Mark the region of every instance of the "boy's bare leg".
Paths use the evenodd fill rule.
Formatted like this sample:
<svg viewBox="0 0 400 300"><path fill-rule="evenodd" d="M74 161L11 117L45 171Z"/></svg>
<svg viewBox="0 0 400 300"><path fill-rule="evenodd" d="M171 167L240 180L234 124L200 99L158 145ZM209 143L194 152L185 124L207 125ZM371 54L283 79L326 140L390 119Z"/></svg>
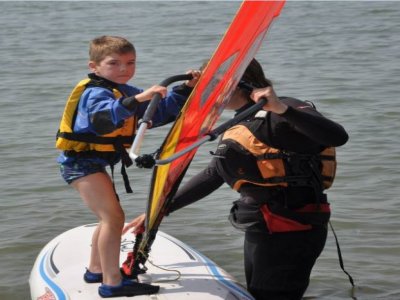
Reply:
<svg viewBox="0 0 400 300"><path fill-rule="evenodd" d="M99 220L99 225L94 234L92 240L95 243L97 239L97 248L92 249L89 269L93 263L93 268L92 272L97 272L99 265L99 261L103 277L103 283L111 286L119 285L122 279L119 268L119 261L121 234L124 223L124 213L116 197L110 177L105 173L95 173L76 180L72 184L79 192L82 198L91 210L95 213Z"/></svg>

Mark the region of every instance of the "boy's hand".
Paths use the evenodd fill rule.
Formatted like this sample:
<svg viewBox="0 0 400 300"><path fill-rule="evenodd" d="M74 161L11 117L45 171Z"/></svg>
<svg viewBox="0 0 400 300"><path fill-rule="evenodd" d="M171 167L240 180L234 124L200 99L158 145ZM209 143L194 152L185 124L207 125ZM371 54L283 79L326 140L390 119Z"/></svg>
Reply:
<svg viewBox="0 0 400 300"><path fill-rule="evenodd" d="M201 75L201 71L197 70L190 70L185 73L187 74L192 74L193 78L190 80L185 81L185 85L192 88L196 85Z"/></svg>
<svg viewBox="0 0 400 300"><path fill-rule="evenodd" d="M154 95L154 94L158 93L162 95L162 98L166 97L167 93L167 88L159 85L155 85L151 87L139 94L135 95L135 97L138 102L142 102L146 101L151 100Z"/></svg>

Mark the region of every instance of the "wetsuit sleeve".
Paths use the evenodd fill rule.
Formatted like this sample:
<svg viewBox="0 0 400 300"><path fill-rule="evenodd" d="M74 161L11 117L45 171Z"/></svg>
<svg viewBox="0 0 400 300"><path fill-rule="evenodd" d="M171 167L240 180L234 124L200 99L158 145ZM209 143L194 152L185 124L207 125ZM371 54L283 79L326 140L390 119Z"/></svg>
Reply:
<svg viewBox="0 0 400 300"><path fill-rule="evenodd" d="M201 172L191 178L184 186L180 188L171 202L171 204L168 210L168 214L193 203L200 200L219 188L225 181L219 175L215 166L215 160L213 160L208 167Z"/></svg>
<svg viewBox="0 0 400 300"><path fill-rule="evenodd" d="M262 130L266 142L275 147L297 152L319 152L323 148L340 146L346 143L348 139L348 135L343 127L339 124L326 118L320 113L309 103L292 98L286 98L281 99L288 107L287 111L280 115L270 113L269 121L265 123L266 127Z"/></svg>
<svg viewBox="0 0 400 300"><path fill-rule="evenodd" d="M348 141L348 135L342 126L339 124L326 118L322 115L312 108L295 109L295 108L289 106L288 110L284 114L280 115L285 118L288 122L294 126L295 130L305 135L314 141L325 146L340 146L344 144Z"/></svg>

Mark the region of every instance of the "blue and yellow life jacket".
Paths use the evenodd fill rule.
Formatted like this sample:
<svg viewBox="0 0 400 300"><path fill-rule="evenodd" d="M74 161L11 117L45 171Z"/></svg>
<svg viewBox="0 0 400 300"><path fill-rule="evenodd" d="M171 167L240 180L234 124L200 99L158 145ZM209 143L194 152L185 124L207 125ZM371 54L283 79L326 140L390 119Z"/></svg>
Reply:
<svg viewBox="0 0 400 300"><path fill-rule="evenodd" d="M117 128L112 132L107 134L99 135L91 133L77 133L73 131L75 121L78 109L78 104L83 93L88 86L97 86L108 89L112 91L116 99L122 97L123 93L113 86L108 84L105 81L88 78L79 82L70 95L67 101L56 138L56 148L62 150L65 156L70 157L82 157L86 158L95 157L101 157L110 163L112 173L116 161L115 158L117 153L120 155L122 163L121 172L127 193L132 193L125 167L129 167L133 163L126 150L132 144L136 130L137 122L135 115L123 121L122 126Z"/></svg>
<svg viewBox="0 0 400 300"><path fill-rule="evenodd" d="M110 133L102 135L97 135L90 133L77 133L73 132L74 124L77 112L78 104L83 93L89 84L92 84L92 80L88 78L80 81L70 95L65 107L58 133L57 132L56 148L66 151L82 152L87 151L110 152L116 151L119 152L124 148L128 148L132 143L136 128L136 118L133 116L125 120L122 126ZM118 89L105 86L101 86L110 89L113 93L116 99L122 97L122 93Z"/></svg>

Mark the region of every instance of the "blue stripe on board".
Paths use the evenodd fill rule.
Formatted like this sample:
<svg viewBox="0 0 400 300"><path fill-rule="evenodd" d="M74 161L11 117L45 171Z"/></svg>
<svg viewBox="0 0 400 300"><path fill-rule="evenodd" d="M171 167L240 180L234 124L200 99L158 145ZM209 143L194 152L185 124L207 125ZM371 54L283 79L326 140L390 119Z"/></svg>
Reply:
<svg viewBox="0 0 400 300"><path fill-rule="evenodd" d="M49 252L47 252L43 257L40 262L39 269L40 276L42 277L45 282L51 289L56 295L58 300L65 300L67 299L65 294L62 290L55 282L51 280L49 276L46 274L44 266L45 265L45 261L47 258L49 254Z"/></svg>
<svg viewBox="0 0 400 300"><path fill-rule="evenodd" d="M225 278L220 272L215 264L209 259L200 253L196 252L206 263L206 265L209 270L215 278L230 289L233 290L241 295L247 299L251 300L255 299L249 294L238 286Z"/></svg>

